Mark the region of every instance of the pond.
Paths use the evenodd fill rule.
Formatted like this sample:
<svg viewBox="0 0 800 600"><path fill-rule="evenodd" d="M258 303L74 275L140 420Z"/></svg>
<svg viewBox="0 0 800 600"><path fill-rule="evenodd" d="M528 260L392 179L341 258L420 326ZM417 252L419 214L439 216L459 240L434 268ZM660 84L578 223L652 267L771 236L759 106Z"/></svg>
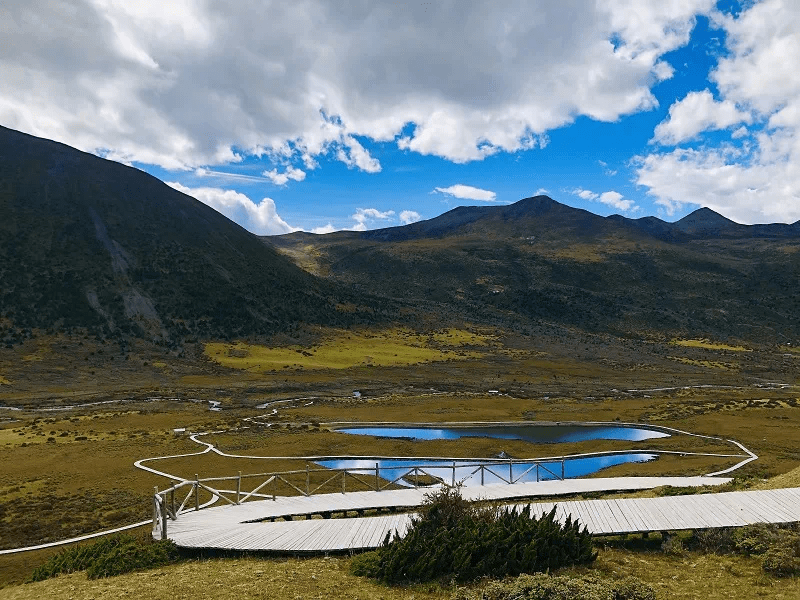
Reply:
<svg viewBox="0 0 800 600"><path fill-rule="evenodd" d="M480 425L443 427L411 425L397 426L358 426L335 429L342 433L380 437L419 440L457 439L463 437L487 437L501 439L515 439L533 443L559 443L598 440L612 440L641 441L655 438L670 437L668 433L643 427L636 427L608 424L589 424L515 425L509 424L484 426Z"/></svg>
<svg viewBox="0 0 800 600"><path fill-rule="evenodd" d="M390 482L402 477L414 466L420 466L424 472L447 483L463 481L465 486L481 485L481 478L485 484L498 483L509 479L509 468L511 468L513 482L545 481L561 478L562 464L560 460L554 461L550 460L538 462L538 467L536 462L509 462L481 459L461 459L457 460L406 458L333 458L314 461L319 465L333 469L343 469L363 477L374 477L377 464L379 477ZM652 453L630 452L632 453L608 454L564 459L564 477L568 479L588 475L619 464L648 462L656 459L659 455ZM396 483L409 487L413 486L415 474L411 473Z"/></svg>

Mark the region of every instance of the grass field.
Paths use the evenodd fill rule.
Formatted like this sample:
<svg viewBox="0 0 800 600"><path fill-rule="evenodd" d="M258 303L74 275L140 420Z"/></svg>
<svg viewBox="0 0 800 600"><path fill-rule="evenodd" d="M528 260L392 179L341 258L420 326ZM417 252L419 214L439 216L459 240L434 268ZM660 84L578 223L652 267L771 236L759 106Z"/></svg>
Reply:
<svg viewBox="0 0 800 600"><path fill-rule="evenodd" d="M134 469L133 461L148 456L197 452L202 448L172 430L185 427L193 431L229 430L207 438L225 452L277 456L320 454L380 454L422 456L490 456L502 450L518 458L625 448L738 453L729 443L679 436L637 443L593 442L542 446L511 440L468 439L424 442L362 438L327 431L323 423L341 421L614 421L652 423L742 442L761 457L741 471L751 486L767 485L762 479L800 486L791 471L800 465L800 364L786 347L736 351L736 369L724 370L707 363L731 363L732 345L674 344L670 339L615 340L605 336L577 336L567 350L557 329L532 338L506 332L477 331L466 328L417 333L401 330L323 332L279 344L200 344L179 354L139 344L123 353L114 344L90 339L44 336L0 353L0 405L24 409L0 412L0 445L5 455L0 477L0 547L11 547L63 538L148 518L153 486L166 487L166 480ZM3 597L55 596L71 585L73 598L110 596L136 585L152 586L153 597L165 597L170 589L218 589L205 583L215 570L228 569L229 585L253 586L252 597L325 595L334 599L339 589L364 597L449 597L450 590L391 590L348 576L345 559L194 561L176 566L180 588L159 571L90 583L76 575L41 584L3 589ZM792 597L797 584L763 578L756 567L741 558L721 559L722 569L715 571L710 557L680 558L610 547L597 564L611 573L652 573L651 581L670 586L670 597L724 597L724 590L749 590L751 597ZM207 455L160 462L161 467L186 477L231 475L243 471L296 468L297 461L264 462ZM737 460L686 456L616 467L601 475L662 474L698 474L732 465ZM0 557L0 585L16 585L52 551ZM271 412L255 407L269 401L311 397L310 401L277 405L278 413L263 420L288 425L233 431L249 424L241 419ZM221 402L222 412L208 411L210 401ZM693 586L674 576L696 577Z"/></svg>
<svg viewBox="0 0 800 600"><path fill-rule="evenodd" d="M284 369L346 369L360 365L371 366L404 366L436 361L461 360L471 358L479 358L484 354L463 347L481 347L486 345L486 338L471 332L453 329L434 332L429 335L421 335L408 330L394 329L371 333L340 331L326 331L322 340L318 344L308 346L268 347L243 343L228 344L211 342L205 345L205 355L225 367L263 372Z"/></svg>
<svg viewBox="0 0 800 600"><path fill-rule="evenodd" d="M711 341L703 339L677 339L672 341L673 344L680 346L696 348L701 348L713 350L722 350L736 352L748 352L753 351L743 346L735 346Z"/></svg>

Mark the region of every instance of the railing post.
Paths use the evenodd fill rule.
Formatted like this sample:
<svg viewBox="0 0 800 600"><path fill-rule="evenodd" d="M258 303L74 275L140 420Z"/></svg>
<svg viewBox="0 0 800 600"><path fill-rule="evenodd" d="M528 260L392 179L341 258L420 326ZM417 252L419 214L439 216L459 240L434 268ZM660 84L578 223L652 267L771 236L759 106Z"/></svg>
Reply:
<svg viewBox="0 0 800 600"><path fill-rule="evenodd" d="M561 464L561 479L562 481L565 480L565 461L562 457Z"/></svg>
<svg viewBox="0 0 800 600"><path fill-rule="evenodd" d="M452 468L452 474L451 483L451 487L454 487L455 485L455 474L456 470L455 461L453 461Z"/></svg>
<svg viewBox="0 0 800 600"><path fill-rule="evenodd" d="M159 516L158 507L158 486L154 486L153 509L153 529L155 530L158 525L158 514Z"/></svg>
<svg viewBox="0 0 800 600"><path fill-rule="evenodd" d="M509 459L509 484L513 484L513 459Z"/></svg>
<svg viewBox="0 0 800 600"><path fill-rule="evenodd" d="M415 480L415 489L419 487L419 472L418 467L416 467L414 468Z"/></svg>
<svg viewBox="0 0 800 600"><path fill-rule="evenodd" d="M342 493L345 494L346 492L346 470L342 470Z"/></svg>
<svg viewBox="0 0 800 600"><path fill-rule="evenodd" d="M480 466L481 478L481 486L484 486L484 480L485 470L485 466L483 465Z"/></svg>
<svg viewBox="0 0 800 600"><path fill-rule="evenodd" d="M167 511L166 496L161 503L161 540L167 540Z"/></svg>
<svg viewBox="0 0 800 600"><path fill-rule="evenodd" d="M539 464L537 461L536 466L536 482L538 483L540 480L539 468Z"/></svg>
<svg viewBox="0 0 800 600"><path fill-rule="evenodd" d="M306 496L309 496L310 488L310 478L309 465L307 462L306 467Z"/></svg>
<svg viewBox="0 0 800 600"><path fill-rule="evenodd" d="M242 477L241 471L238 471L237 487L236 496L236 504L238 505L240 504L241 484L241 475Z"/></svg>
<svg viewBox="0 0 800 600"><path fill-rule="evenodd" d="M195 480L194 484L195 494L195 511L199 511L199 475L195 473Z"/></svg>
<svg viewBox="0 0 800 600"><path fill-rule="evenodd" d="M379 464L377 461L375 464L375 491L380 491L379 474Z"/></svg>
<svg viewBox="0 0 800 600"><path fill-rule="evenodd" d="M177 519L177 514L175 506L175 490L174 488L176 484L175 482L171 482L170 502L171 510L172 514L176 516Z"/></svg>

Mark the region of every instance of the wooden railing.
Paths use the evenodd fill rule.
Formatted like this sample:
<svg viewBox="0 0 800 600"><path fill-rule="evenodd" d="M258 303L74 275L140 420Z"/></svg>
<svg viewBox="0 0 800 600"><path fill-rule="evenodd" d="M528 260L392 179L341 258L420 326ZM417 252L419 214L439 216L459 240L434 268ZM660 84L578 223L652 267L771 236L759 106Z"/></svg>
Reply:
<svg viewBox="0 0 800 600"><path fill-rule="evenodd" d="M160 492L156 486L153 501L153 531L162 539L167 539L168 520L177 520L180 514L192 510L197 510L222 502L232 505L254 500L277 499L278 491L289 492L288 496L310 496L318 493L345 492L350 491L379 491L397 489L427 487L434 485L454 486L479 477L481 485L485 485L487 474L496 481L511 484L534 480L528 475L533 472L537 483L541 478L564 480L565 459L550 459L540 462L531 460L499 459L495 461L467 462L454 460L450 466L439 464L423 464L404 466L382 466L377 461L373 467L337 468L312 468L309 463L304 470L249 474L239 473L235 476L204 478L195 475L194 480L183 480ZM435 473L444 469L450 470L450 482ZM390 479L382 475L382 471L401 472L398 476ZM528 465L522 473L514 475L514 465ZM469 470L469 474L456 480L456 471L463 469ZM226 482L235 483L235 489L225 489ZM248 490L248 481L256 483ZM560 465L560 469L552 470L553 465Z"/></svg>

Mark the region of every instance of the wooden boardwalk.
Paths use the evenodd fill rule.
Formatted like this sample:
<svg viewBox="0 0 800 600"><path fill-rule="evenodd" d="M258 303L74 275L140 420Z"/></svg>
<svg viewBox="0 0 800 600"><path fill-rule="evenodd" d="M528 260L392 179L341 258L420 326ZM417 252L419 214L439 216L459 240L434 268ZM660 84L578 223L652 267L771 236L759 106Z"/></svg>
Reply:
<svg viewBox="0 0 800 600"><path fill-rule="evenodd" d="M305 553L319 553L378 547L390 530L404 535L410 523L411 514L397 514L355 518L309 518L313 516L387 508L412 508L419 505L425 490L408 490L327 494L305 497L287 497L187 512L168 522L168 537L182 547ZM548 512L556 504L558 518L563 520L569 514L586 526L592 534L601 535L739 526L760 522L783 523L800 521L800 487L780 490L718 493L652 498L592 500L532 503L532 514L538 515ZM633 477L558 481L509 485L499 484L462 489L463 496L473 499L507 500L581 492L642 489L665 485L699 485L724 483L724 478L637 478ZM307 520L269 521L281 516L306 516Z"/></svg>

